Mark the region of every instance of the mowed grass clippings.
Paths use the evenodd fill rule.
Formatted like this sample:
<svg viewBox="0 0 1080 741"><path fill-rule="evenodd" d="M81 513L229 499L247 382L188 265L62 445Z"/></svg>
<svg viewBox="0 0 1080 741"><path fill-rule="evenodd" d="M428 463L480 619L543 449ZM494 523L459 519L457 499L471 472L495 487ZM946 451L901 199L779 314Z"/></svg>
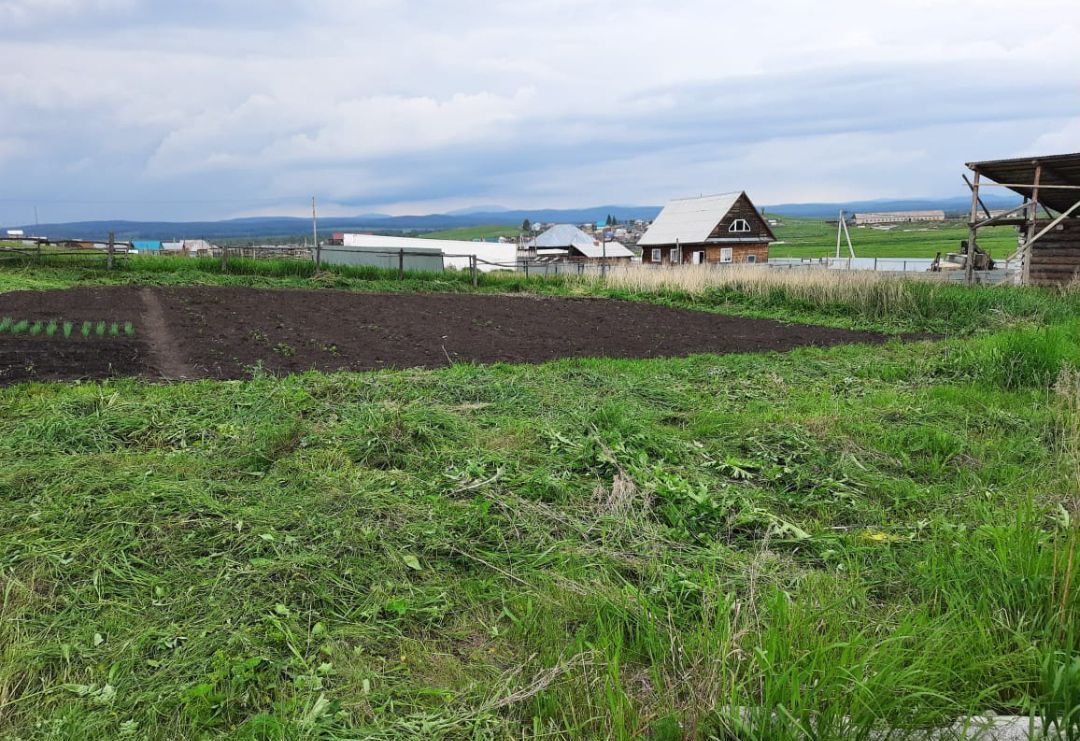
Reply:
<svg viewBox="0 0 1080 741"><path fill-rule="evenodd" d="M441 371L322 375L184 384L27 385L0 390L0 559L4 584L0 620L0 734L19 737L256 738L867 738L884 730L935 727L978 712L1031 712L1076 727L1080 693L1078 508L1080 400L1074 331L1020 328L981 339L752 355L640 361L563 361L540 366L457 366Z"/></svg>

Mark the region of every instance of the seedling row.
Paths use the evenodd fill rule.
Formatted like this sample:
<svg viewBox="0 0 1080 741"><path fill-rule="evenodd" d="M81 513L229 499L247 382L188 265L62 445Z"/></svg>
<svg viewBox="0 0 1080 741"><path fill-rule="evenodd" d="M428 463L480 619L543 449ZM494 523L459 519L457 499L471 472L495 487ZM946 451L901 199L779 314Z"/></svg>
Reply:
<svg viewBox="0 0 1080 741"><path fill-rule="evenodd" d="M60 336L66 339L76 338L107 337L134 337L135 330L132 322L82 321L78 322L59 320L37 320L33 321L3 317L0 321L0 334L55 337Z"/></svg>

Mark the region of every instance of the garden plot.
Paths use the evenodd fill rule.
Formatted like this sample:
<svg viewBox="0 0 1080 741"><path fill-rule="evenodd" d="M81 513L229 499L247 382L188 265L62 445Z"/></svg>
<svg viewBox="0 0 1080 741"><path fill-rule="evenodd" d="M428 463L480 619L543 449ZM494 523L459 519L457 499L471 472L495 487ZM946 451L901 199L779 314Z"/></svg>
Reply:
<svg viewBox="0 0 1080 741"><path fill-rule="evenodd" d="M35 378L90 378L120 375L142 375L191 378L246 378L258 369L273 373L447 366L455 363L542 362L569 357L653 358L708 353L774 351L857 342L882 342L885 335L684 310L650 304L606 299L415 293L373 294L325 290L269 290L234 287L157 288L119 286L0 294L0 314L26 324L26 333L0 333L0 368L5 369L4 382ZM27 328L45 328L32 337Z"/></svg>

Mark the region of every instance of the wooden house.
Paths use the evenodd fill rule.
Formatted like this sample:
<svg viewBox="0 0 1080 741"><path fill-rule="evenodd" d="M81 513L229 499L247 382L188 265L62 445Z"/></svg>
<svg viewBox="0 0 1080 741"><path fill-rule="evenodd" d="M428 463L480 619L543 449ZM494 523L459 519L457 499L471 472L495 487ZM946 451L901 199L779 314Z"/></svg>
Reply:
<svg viewBox="0 0 1080 741"><path fill-rule="evenodd" d="M646 264L699 264L764 263L768 261L769 245L777 240L771 229L744 191L718 195L676 200L666 206L638 243L642 250L642 261Z"/></svg>

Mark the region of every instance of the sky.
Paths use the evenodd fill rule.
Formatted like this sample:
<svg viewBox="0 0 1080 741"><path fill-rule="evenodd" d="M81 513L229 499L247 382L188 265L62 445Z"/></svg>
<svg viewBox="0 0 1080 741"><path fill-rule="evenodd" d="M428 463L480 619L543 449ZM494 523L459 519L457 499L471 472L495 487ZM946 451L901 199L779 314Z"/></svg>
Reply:
<svg viewBox="0 0 1080 741"><path fill-rule="evenodd" d="M91 219L209 219L309 213L312 194L325 215L436 213L486 204L518 209L660 204L677 197L745 189L758 204L964 195L963 163L979 159L1080 151L1080 4L1073 0L874 0L731 2L724 0L184 0L0 0L0 225L41 223Z"/></svg>

